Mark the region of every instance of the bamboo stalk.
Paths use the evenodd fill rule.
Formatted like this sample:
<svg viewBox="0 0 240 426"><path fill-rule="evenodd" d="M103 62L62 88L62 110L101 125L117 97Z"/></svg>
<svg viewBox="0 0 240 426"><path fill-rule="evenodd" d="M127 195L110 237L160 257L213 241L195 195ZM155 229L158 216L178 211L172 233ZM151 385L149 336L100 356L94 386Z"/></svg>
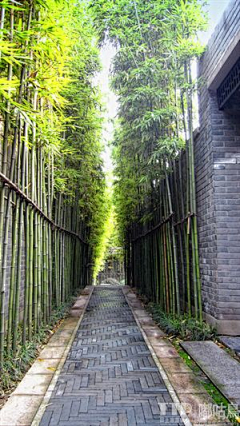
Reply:
<svg viewBox="0 0 240 426"><path fill-rule="evenodd" d="M28 339L31 340L32 338L32 328L33 308L33 302L34 280L34 229L34 214L33 209L30 209L29 212L29 292L28 313Z"/></svg>
<svg viewBox="0 0 240 426"><path fill-rule="evenodd" d="M3 362L5 323L5 306L4 308L5 288L4 284L5 282L5 268L4 261L5 251L4 246L0 250L0 287L1 293L0 306L1 310L0 329L0 369ZM7 174L7 165L8 143L9 128L10 110L10 101L7 101L7 105L6 109L4 125L3 146L3 152L2 163L1 168L4 174ZM1 189L0 210L0 241L6 240L5 235L4 224L5 206L5 202L6 186L4 182ZM12 8L10 10L10 25L9 40L11 43L13 39L14 23L14 12ZM1 23L0 25L2 31L4 27L5 12L5 9L6 8L2 7L1 14ZM10 62L8 66L8 81L12 81L12 63ZM8 230L7 224L9 219L9 211L7 207L5 219L5 228L7 232ZM10 90L8 94L10 97Z"/></svg>
<svg viewBox="0 0 240 426"><path fill-rule="evenodd" d="M20 294L21 279L22 273L21 275L22 257L22 244L23 246L22 238L22 234L24 222L23 211L24 205L24 201L20 200L19 216L18 239L17 262L17 268L16 291L16 295L14 309L15 314L14 318L13 339L13 353L16 354L17 344L17 337L19 321L19 316ZM20 121L19 144L19 151L21 146L22 146L21 172L21 186L24 187L25 182L26 152L25 140L21 144L22 139L21 138L21 119Z"/></svg>
<svg viewBox="0 0 240 426"><path fill-rule="evenodd" d="M165 225L163 228L163 232L164 250L164 262L165 280L165 289L166 307L166 312L168 313L170 312L169 299L169 285L168 272L167 253L167 244L166 239L167 241L166 234L166 229Z"/></svg>
<svg viewBox="0 0 240 426"><path fill-rule="evenodd" d="M177 202L178 208L178 220L181 220L181 218L184 217L183 193L182 186L181 159L182 153L180 153L178 161L178 166L176 166L176 169L174 174L175 192L175 196L177 197L178 203ZM183 312L185 312L186 287L185 274L184 254L185 246L184 248L184 243L186 240L184 232L184 227L182 226L178 228L178 232L179 244L181 264L182 289L183 308ZM178 181L177 178L177 171L178 173Z"/></svg>
<svg viewBox="0 0 240 426"><path fill-rule="evenodd" d="M48 224L48 230L47 228L48 236L48 273L49 293L49 306L48 313L49 317L51 316L52 302L52 296L53 292L52 285L52 278L53 270L52 265L53 261L52 254L52 232L50 224ZM52 217L52 195L51 176L51 156L49 151L48 156L48 215L51 219Z"/></svg>
<svg viewBox="0 0 240 426"><path fill-rule="evenodd" d="M16 203L14 221L13 231L12 238L12 251L11 266L10 287L9 292L8 315L8 326L7 341L7 345L8 353L10 352L11 346L12 337L13 323L13 307L15 303L14 298L15 291L16 269L16 264L17 242L18 231L19 213L19 199L17 199Z"/></svg>
<svg viewBox="0 0 240 426"><path fill-rule="evenodd" d="M10 211L11 201L12 195L10 190L8 195L6 211L5 220L5 224L3 240L4 240L2 256L2 263L1 290L1 313L0 336L0 364L2 367L3 359L4 342L5 330L5 307L4 303L5 295L6 283L7 257L8 235L10 215ZM13 180L16 159L17 147L17 142L19 134L20 122L20 112L18 112L16 117L16 121L13 140L12 151L9 176L11 181ZM18 97L18 103L21 103L23 95L23 91L25 79L26 65L24 63L21 70L20 83ZM27 23L27 30L29 30L32 16L32 5L30 5L28 14ZM1 219L0 220L0 238L1 236L2 228ZM27 51L28 41L28 37L25 43L25 48ZM22 219L20 216L20 223L22 227ZM20 204L20 215L22 209ZM3 210L0 206L0 213ZM3 170L5 171L5 166L3 166ZM13 14L12 16L11 20L13 20ZM17 337L14 335L13 339Z"/></svg>
<svg viewBox="0 0 240 426"><path fill-rule="evenodd" d="M29 309L28 307L29 299L29 277L30 273L29 268L29 245L30 241L29 226L28 227L29 219L29 208L26 203L25 212L25 227L24 225L25 231L25 278L24 301L24 310L23 323L22 340L22 344L25 345L26 341L27 329ZM25 158L22 159L25 161L25 180L22 181L22 185L24 192L28 195L28 150L27 146L28 142L28 123L24 123L24 144L23 149L25 152ZM24 176L21 177L24 179Z"/></svg>
<svg viewBox="0 0 240 426"><path fill-rule="evenodd" d="M190 243L189 238L190 240L190 218L188 218L188 220L184 227L185 245L186 267L186 276L187 296L188 314L190 318L191 316L191 312L192 308L191 303L191 293L190 270L190 254L189 256ZM181 99L181 103L183 118L183 124L185 136L186 144L186 151L187 149L186 156L186 177L187 181L186 188L186 213L188 216L190 208L189 203L189 185L190 187L189 178L189 167L188 144L188 138L186 120L186 115L184 105L184 100L183 95L182 93ZM182 201L182 211L184 208L183 202Z"/></svg>
<svg viewBox="0 0 240 426"><path fill-rule="evenodd" d="M175 286L173 281L173 288L174 290L173 295L173 299L175 299L175 294L176 296L177 310L178 316L180 313L180 301L179 284L178 269L177 252L176 241L175 230L173 222L173 220L171 217L171 229L173 248L173 252L174 270ZM170 188L168 175L166 171L166 165L165 168L165 178L167 191L169 208L169 214L171 215L173 214L172 201L171 193Z"/></svg>

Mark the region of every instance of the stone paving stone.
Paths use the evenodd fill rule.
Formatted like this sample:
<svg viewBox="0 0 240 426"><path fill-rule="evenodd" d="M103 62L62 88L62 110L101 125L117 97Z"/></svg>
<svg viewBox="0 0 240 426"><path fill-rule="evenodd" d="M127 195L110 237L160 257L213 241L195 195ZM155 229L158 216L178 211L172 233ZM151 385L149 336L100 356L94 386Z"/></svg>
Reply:
<svg viewBox="0 0 240 426"><path fill-rule="evenodd" d="M217 417L214 413L214 410L211 409L213 403L215 404L211 397L205 393L200 394L188 393L178 393L179 398L181 398L181 402L183 405L188 416L188 417L194 426L200 424L198 425L205 426L213 423L222 426L222 419Z"/></svg>
<svg viewBox="0 0 240 426"><path fill-rule="evenodd" d="M44 359L38 358L34 363L30 369L28 371L29 374L41 374L45 375L46 374L51 374L52 376L52 372L55 371L59 363L60 359Z"/></svg>
<svg viewBox="0 0 240 426"><path fill-rule="evenodd" d="M183 363L181 358L161 358L161 363L165 370L174 373L191 373L191 370L184 362Z"/></svg>
<svg viewBox="0 0 240 426"><path fill-rule="evenodd" d="M40 355L39 358L40 359L61 359L66 347L64 345L52 346L50 345L52 344L48 344L47 347L42 350Z"/></svg>
<svg viewBox="0 0 240 426"><path fill-rule="evenodd" d="M240 336L233 337L227 336L220 336L219 339L222 343L232 350L235 351L238 356L240 356Z"/></svg>
<svg viewBox="0 0 240 426"><path fill-rule="evenodd" d="M214 383L227 399L236 404L240 405L240 363L211 341L206 341L204 342L186 342L182 343L183 347L211 380Z"/></svg>
<svg viewBox="0 0 240 426"><path fill-rule="evenodd" d="M7 403L1 410L0 415L0 426L30 426L33 418L44 396L36 395L12 395L9 399Z"/></svg>
<svg viewBox="0 0 240 426"><path fill-rule="evenodd" d="M60 336L53 336L52 340L51 341L51 345L52 347L56 347L63 346L65 349L70 339L70 336L58 337Z"/></svg>
<svg viewBox="0 0 240 426"><path fill-rule="evenodd" d="M59 376L50 400L39 426L146 426L152 426L164 424L175 426L184 424L179 415L161 414L159 408L159 403L172 404L172 400L159 371L144 340L141 332L126 301L121 288L117 287L95 287L88 306L65 363ZM161 338L163 333L153 331L151 321L149 327L149 333L154 338ZM165 357L174 356L167 344L162 352ZM138 312L144 317L140 308Z"/></svg>
<svg viewBox="0 0 240 426"><path fill-rule="evenodd" d="M67 317L69 318L65 318L63 323L60 325L59 329L63 329L65 330L69 329L71 330L73 329L76 324L77 326L78 319L73 317Z"/></svg>
<svg viewBox="0 0 240 426"><path fill-rule="evenodd" d="M198 379L190 373L181 373L177 372L179 373L174 373L170 375L169 375L171 383L178 394L181 393L195 394L200 393L204 393L204 387L200 384Z"/></svg>
<svg viewBox="0 0 240 426"><path fill-rule="evenodd" d="M173 346L169 347L169 345L165 344L167 345L156 346L154 347L156 355L161 359L162 358L179 358L178 352L176 350ZM153 343L154 345L154 340L150 338L150 343Z"/></svg>
<svg viewBox="0 0 240 426"><path fill-rule="evenodd" d="M46 389L50 383L51 379L51 375L45 374L37 375L39 374L27 374L22 380L15 390L12 395L44 395L46 391Z"/></svg>

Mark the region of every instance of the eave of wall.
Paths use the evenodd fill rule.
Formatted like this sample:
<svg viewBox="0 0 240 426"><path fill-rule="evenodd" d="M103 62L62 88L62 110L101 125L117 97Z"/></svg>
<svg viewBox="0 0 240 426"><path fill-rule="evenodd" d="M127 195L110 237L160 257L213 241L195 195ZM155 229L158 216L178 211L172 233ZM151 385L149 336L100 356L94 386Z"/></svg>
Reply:
<svg viewBox="0 0 240 426"><path fill-rule="evenodd" d="M240 0L231 0L221 19L209 40L205 51L199 62L199 74L204 76L207 89L215 92L226 77L240 56Z"/></svg>
<svg viewBox="0 0 240 426"><path fill-rule="evenodd" d="M232 68L235 64L240 56L240 30L238 33L231 42L228 48L222 57L216 65L216 67L213 72L213 73L207 82L207 85L208 89L216 91L217 89L231 70Z"/></svg>

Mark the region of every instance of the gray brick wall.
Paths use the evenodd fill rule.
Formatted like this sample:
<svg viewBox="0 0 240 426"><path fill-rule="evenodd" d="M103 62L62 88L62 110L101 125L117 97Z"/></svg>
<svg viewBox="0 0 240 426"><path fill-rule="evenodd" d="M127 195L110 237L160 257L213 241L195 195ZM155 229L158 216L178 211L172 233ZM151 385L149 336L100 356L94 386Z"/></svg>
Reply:
<svg viewBox="0 0 240 426"><path fill-rule="evenodd" d="M195 165L196 179L198 227L200 264L202 285L202 292L203 308L206 313L215 316L216 312L216 290L217 292L216 279L217 274L216 267L216 255L217 247L215 235L216 235L215 228L215 212L213 196L213 155L208 126L204 128L201 128L200 134L195 141ZM209 112L207 107L207 110L203 109L207 114Z"/></svg>
<svg viewBox="0 0 240 426"><path fill-rule="evenodd" d="M239 93L233 97L224 110L220 111L218 107L216 93L208 89L207 84L212 78L226 52L240 30L240 0L232 0L222 19L217 27L199 64L199 72L205 82L200 93L200 134L195 142L196 179L199 232L200 262L202 282L203 305L205 313L216 319L220 331L229 334L240 334L240 291L240 118L239 114L240 106L240 98Z"/></svg>
<svg viewBox="0 0 240 426"><path fill-rule="evenodd" d="M215 29L208 43L205 54L204 53L202 64L202 69L204 77L210 81L218 68L220 63L237 34L240 30L240 4L239 0L231 0L221 19Z"/></svg>

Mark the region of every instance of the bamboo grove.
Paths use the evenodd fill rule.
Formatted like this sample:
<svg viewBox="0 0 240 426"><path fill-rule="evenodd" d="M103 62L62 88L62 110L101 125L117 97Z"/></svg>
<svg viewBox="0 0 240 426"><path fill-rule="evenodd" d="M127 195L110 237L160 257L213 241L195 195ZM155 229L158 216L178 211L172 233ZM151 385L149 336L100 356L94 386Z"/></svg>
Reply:
<svg viewBox="0 0 240 426"><path fill-rule="evenodd" d="M48 322L53 308L62 305L75 290L91 282L92 270L91 266L96 256L95 252L104 222L105 209L104 205L105 179L102 171L101 148L100 142L101 122L99 95L92 78L99 67L96 39L84 1L44 0L5 0L1 2L0 51L1 138L0 201L0 290L1 294L0 347L0 365L6 356L16 356L19 344L23 345L37 334L41 325Z"/></svg>
<svg viewBox="0 0 240 426"><path fill-rule="evenodd" d="M192 64L204 50L197 38L198 33L205 28L206 22L202 0L134 0L98 1L92 0L91 5L95 18L95 24L103 43L108 37L117 48L112 69L112 86L118 97L119 104L118 119L114 138L115 182L115 200L122 238L125 248L125 258L127 282L138 289L150 299L160 303L165 311L178 314L184 310L202 320L201 293L201 286L199 270L194 161L193 121L194 117L193 101L197 83L192 77Z"/></svg>

